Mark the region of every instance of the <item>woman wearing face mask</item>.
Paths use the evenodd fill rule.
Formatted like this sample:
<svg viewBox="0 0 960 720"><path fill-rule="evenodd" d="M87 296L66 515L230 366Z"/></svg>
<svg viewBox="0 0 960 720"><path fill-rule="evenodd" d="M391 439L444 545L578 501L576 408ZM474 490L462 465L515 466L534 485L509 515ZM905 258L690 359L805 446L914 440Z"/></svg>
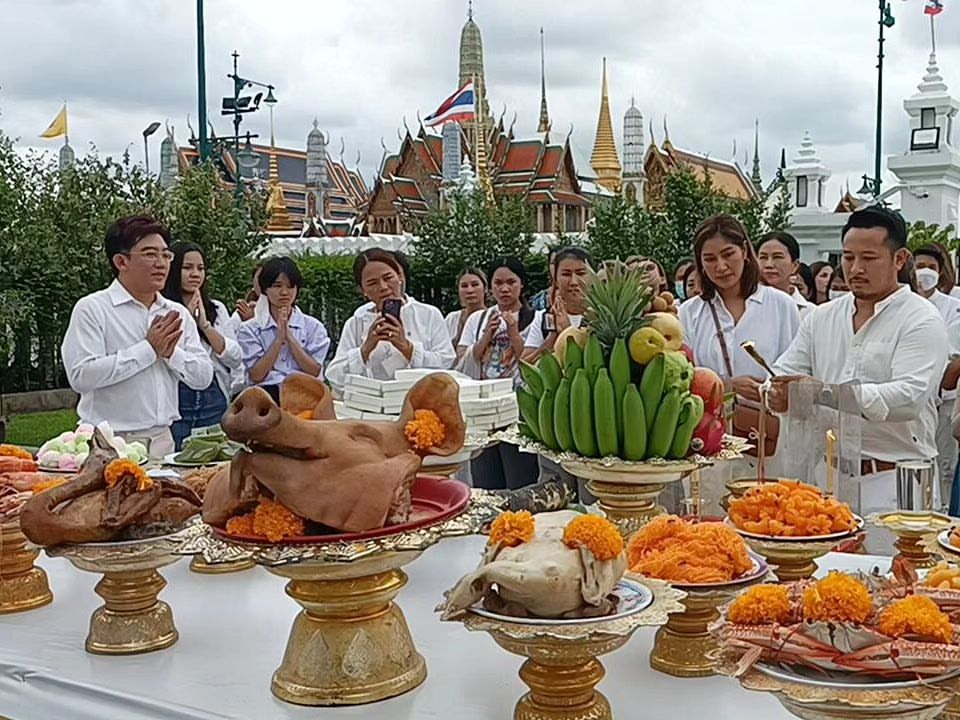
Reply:
<svg viewBox="0 0 960 720"><path fill-rule="evenodd" d="M588 253L581 248L575 247L567 247L557 251L554 256L552 273L554 280L553 302L549 310L544 312L532 328L526 339L522 359L532 363L542 354L553 349L557 336L570 326L581 327L585 305L585 290L590 278L591 266L591 259Z"/></svg>
<svg viewBox="0 0 960 720"><path fill-rule="evenodd" d="M813 291L811 301L815 304L821 304L829 300L829 285L833 272L833 267L827 261L816 261L809 267L813 278Z"/></svg>
<svg viewBox="0 0 960 720"><path fill-rule="evenodd" d="M179 383L179 410L181 418L170 426L176 450L181 450L184 441L194 429L218 424L227 407L231 383L231 373L242 367L242 352L236 340L234 325L224 304L209 297L206 288L206 266L202 249L194 243L178 242L171 247L173 254L170 272L163 292L164 296L187 307L197 324L201 341L206 348L214 369L214 379L205 390L193 390L183 383Z"/></svg>
<svg viewBox="0 0 960 720"><path fill-rule="evenodd" d="M762 280L765 285L775 288L789 295L796 305L801 314L812 306L810 302L797 290L792 281L799 268L799 245L793 236L785 232L771 232L762 237L757 248L757 254Z"/></svg>
<svg viewBox="0 0 960 720"><path fill-rule="evenodd" d="M350 317L344 325L335 356L327 368L327 379L335 390L342 392L348 374L361 375L382 380L393 380L397 370L408 368L425 368L448 369L454 364L455 354L442 314L436 307L423 303L403 294L403 269L394 254L379 248L360 252L354 263L353 272L355 283L368 302Z"/></svg>
<svg viewBox="0 0 960 720"><path fill-rule="evenodd" d="M674 281L674 289L673 293L679 303L689 297L686 293L685 277L686 278L688 269L694 267L694 262L692 258L687 257L680 260L675 266L673 275Z"/></svg>
<svg viewBox="0 0 960 720"><path fill-rule="evenodd" d="M481 270L472 267L464 270L460 275L457 282L458 296L462 309L450 312L444 319L454 347L458 347L462 332L468 318L475 312L485 309L488 284L486 274Z"/></svg>
<svg viewBox="0 0 960 720"><path fill-rule="evenodd" d="M239 326L238 337L250 383L263 387L279 405L279 386L287 376L298 372L322 378L323 365L331 342L323 324L315 318L302 312L296 303L303 280L296 263L288 257L274 257L265 261L258 278L262 298L266 297L269 312L262 320L255 317Z"/></svg>

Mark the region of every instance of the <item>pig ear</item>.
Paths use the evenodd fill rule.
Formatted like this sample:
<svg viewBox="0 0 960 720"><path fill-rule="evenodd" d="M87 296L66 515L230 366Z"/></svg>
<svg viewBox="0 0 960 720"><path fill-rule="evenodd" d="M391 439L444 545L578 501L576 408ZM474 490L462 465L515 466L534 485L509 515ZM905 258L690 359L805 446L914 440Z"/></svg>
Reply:
<svg viewBox="0 0 960 720"><path fill-rule="evenodd" d="M407 394L399 421L401 429L413 418L416 410L427 409L436 413L446 430L444 439L440 445L430 448L428 454L446 456L456 453L462 448L465 434L465 424L459 404L459 384L446 373L434 373L423 378L412 387Z"/></svg>
<svg viewBox="0 0 960 720"><path fill-rule="evenodd" d="M289 413L313 420L335 420L332 396L329 389L325 383L319 379L302 373L295 373L288 376L280 386L280 407Z"/></svg>

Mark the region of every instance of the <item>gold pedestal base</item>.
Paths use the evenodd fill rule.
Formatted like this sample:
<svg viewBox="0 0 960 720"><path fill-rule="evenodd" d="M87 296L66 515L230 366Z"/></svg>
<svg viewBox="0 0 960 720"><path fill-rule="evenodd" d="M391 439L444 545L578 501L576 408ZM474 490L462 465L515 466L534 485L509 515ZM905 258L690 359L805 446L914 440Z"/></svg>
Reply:
<svg viewBox="0 0 960 720"><path fill-rule="evenodd" d="M27 549L25 537L19 527L19 519L0 525L0 614L21 612L37 608L49 604L53 599L46 574L43 569L34 566L34 562L40 551Z"/></svg>
<svg viewBox="0 0 960 720"><path fill-rule="evenodd" d="M718 607L725 597L716 593L701 595L692 592L681 601L685 608L685 612L670 615L666 624L657 631L654 645L650 655L650 664L653 669L677 677L703 677L713 675L715 671L714 653L718 648L718 643L707 630L708 625L719 617Z"/></svg>
<svg viewBox="0 0 960 720"><path fill-rule="evenodd" d="M898 554L893 561L900 559L908 561L917 569L923 569L932 568L938 562L938 557L924 548L922 536L897 534L897 539L894 544L898 551Z"/></svg>
<svg viewBox="0 0 960 720"><path fill-rule="evenodd" d="M350 563L331 563L312 561L267 568L270 572L289 579L285 592L305 609L295 619L281 665L272 676L271 691L281 700L302 705L353 705L373 702L402 694L418 686L426 677L425 661L416 649L402 611L393 600L408 580L400 567L415 559L420 552L384 552Z"/></svg>
<svg viewBox="0 0 960 720"><path fill-rule="evenodd" d="M45 549L48 555L65 557L79 569L104 575L94 589L103 599L105 604L92 613L85 649L91 654L122 655L144 653L164 649L174 644L179 639L170 606L157 598L167 583L157 570L178 561L181 556L174 554L179 542L178 536L164 536L145 540L56 546Z"/></svg>
<svg viewBox="0 0 960 720"><path fill-rule="evenodd" d="M246 559L229 562L215 563L208 563L199 555L193 557L189 567L190 571L200 574L216 575L233 573L245 571L255 567L253 560Z"/></svg>
<svg viewBox="0 0 960 720"><path fill-rule="evenodd" d="M842 538L826 541L790 541L760 540L748 537L744 539L750 548L765 558L772 567L779 582L790 582L811 578L816 571L817 567L815 560L828 553Z"/></svg>

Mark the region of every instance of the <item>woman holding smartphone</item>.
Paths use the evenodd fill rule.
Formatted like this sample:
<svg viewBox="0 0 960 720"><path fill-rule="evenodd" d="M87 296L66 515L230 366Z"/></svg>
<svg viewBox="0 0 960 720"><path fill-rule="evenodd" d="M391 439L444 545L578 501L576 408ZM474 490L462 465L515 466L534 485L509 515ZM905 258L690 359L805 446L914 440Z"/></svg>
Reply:
<svg viewBox="0 0 960 720"><path fill-rule="evenodd" d="M553 296L550 308L541 315L539 322L535 322L526 338L522 358L529 362L535 361L540 355L553 349L558 335L569 326L579 327L582 321L585 307L585 290L590 278L591 268L591 259L588 253L581 248L575 247L566 247L554 253L552 274L554 281Z"/></svg>
<svg viewBox="0 0 960 720"><path fill-rule="evenodd" d="M361 375L382 380L393 380L397 370L408 368L425 368L446 369L454 365L455 353L442 315L436 307L420 302L403 294L403 271L394 254L379 248L360 252L354 263L353 274L358 288L368 302L344 323L335 357L327 368L326 377L335 390L342 393L347 374Z"/></svg>

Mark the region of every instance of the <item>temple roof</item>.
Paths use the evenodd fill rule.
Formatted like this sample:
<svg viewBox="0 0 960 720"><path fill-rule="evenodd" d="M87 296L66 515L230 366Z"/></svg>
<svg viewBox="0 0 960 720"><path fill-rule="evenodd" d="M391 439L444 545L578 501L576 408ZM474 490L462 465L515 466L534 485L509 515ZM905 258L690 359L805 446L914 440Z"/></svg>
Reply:
<svg viewBox="0 0 960 720"><path fill-rule="evenodd" d="M662 162L666 167L675 169L681 164L690 169L698 180L705 180L708 174L713 185L718 191L727 197L746 200L758 198L758 192L753 183L736 163L714 159L706 155L696 153L675 147L670 140L666 140L661 148L651 142L644 163L645 167L652 162Z"/></svg>

